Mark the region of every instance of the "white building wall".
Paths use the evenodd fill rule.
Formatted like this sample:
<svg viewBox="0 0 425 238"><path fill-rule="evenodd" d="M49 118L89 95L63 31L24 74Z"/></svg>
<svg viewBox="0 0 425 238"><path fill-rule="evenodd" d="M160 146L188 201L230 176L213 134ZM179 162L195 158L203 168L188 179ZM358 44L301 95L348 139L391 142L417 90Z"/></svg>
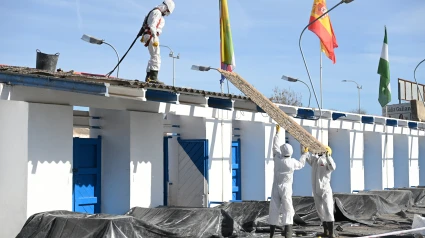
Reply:
<svg viewBox="0 0 425 238"><path fill-rule="evenodd" d="M0 237L16 237L27 219L27 200L28 142L28 103L22 102L0 100L0 192L0 222L1 226L0 231Z"/></svg>
<svg viewBox="0 0 425 238"><path fill-rule="evenodd" d="M36 213L53 210L67 210L72 211L72 193L73 189L72 176L73 148L73 108L70 106L65 106L46 104L41 104L29 103L28 142L28 188L27 215L30 216Z"/></svg>
<svg viewBox="0 0 425 238"><path fill-rule="evenodd" d="M332 173L331 184L333 192L340 192L351 193L351 176L350 141L350 131L346 130L338 129L330 129L329 134L329 145L332 149L332 157L336 165L336 170Z"/></svg>
<svg viewBox="0 0 425 238"><path fill-rule="evenodd" d="M130 192L130 207L155 207L163 204L163 181L164 177L163 168L163 115L161 114L137 112L130 112Z"/></svg>
<svg viewBox="0 0 425 238"><path fill-rule="evenodd" d="M94 138L101 134L102 137L102 151L101 198L101 212L111 214L123 214L130 209L130 137L130 112L124 111L101 109L90 109L90 116L97 116L102 118L100 121L101 130L91 130L91 137Z"/></svg>
<svg viewBox="0 0 425 238"><path fill-rule="evenodd" d="M351 172L350 176L351 186L351 190L362 190L365 188L364 165L364 135L363 131L350 131L350 162Z"/></svg>

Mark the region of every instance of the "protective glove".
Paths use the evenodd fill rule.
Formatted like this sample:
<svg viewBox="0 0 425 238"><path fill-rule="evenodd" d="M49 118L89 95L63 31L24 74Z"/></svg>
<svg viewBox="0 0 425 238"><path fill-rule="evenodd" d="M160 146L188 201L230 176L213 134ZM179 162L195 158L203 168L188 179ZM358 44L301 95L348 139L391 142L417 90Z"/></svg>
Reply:
<svg viewBox="0 0 425 238"><path fill-rule="evenodd" d="M308 147L304 147L303 152L304 153L308 153L309 149L308 151Z"/></svg>
<svg viewBox="0 0 425 238"><path fill-rule="evenodd" d="M326 146L326 156L331 156L332 153L332 149L328 146Z"/></svg>
<svg viewBox="0 0 425 238"><path fill-rule="evenodd" d="M277 124L276 127L276 133L279 133L280 129L280 125Z"/></svg>
<svg viewBox="0 0 425 238"><path fill-rule="evenodd" d="M157 41L153 42L153 47L158 47L159 43L160 42Z"/></svg>

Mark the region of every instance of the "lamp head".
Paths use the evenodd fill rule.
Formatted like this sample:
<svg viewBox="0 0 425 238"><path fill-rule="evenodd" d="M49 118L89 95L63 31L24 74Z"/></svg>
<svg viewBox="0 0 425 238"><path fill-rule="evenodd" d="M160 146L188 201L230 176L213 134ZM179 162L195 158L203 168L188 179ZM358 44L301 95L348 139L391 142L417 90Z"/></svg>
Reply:
<svg viewBox="0 0 425 238"><path fill-rule="evenodd" d="M347 82L347 80L342 80L342 82Z"/></svg>
<svg viewBox="0 0 425 238"><path fill-rule="evenodd" d="M355 0L343 0L341 1L347 4L353 2Z"/></svg>
<svg viewBox="0 0 425 238"><path fill-rule="evenodd" d="M202 71L208 71L212 68L210 67L204 66L192 65L191 69L193 70Z"/></svg>
<svg viewBox="0 0 425 238"><path fill-rule="evenodd" d="M92 44L96 44L100 45L104 43L104 40L99 39L88 35L84 34L81 39L87 42Z"/></svg>
<svg viewBox="0 0 425 238"><path fill-rule="evenodd" d="M298 79L290 77L284 75L283 74L282 79L290 82L297 82L298 80Z"/></svg>

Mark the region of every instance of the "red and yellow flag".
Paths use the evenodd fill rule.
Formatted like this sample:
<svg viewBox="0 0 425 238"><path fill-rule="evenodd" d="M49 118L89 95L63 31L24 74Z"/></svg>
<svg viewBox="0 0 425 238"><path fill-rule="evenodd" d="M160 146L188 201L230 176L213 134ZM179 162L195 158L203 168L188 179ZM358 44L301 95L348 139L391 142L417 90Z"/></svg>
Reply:
<svg viewBox="0 0 425 238"><path fill-rule="evenodd" d="M308 27L309 30L316 34L319 38L321 42L321 48L328 58L332 60L335 65L336 59L334 51L334 48L337 48L338 46L336 39L330 19L329 15L327 14L321 18L317 21ZM309 23L312 22L328 10L326 6L326 0L314 0Z"/></svg>

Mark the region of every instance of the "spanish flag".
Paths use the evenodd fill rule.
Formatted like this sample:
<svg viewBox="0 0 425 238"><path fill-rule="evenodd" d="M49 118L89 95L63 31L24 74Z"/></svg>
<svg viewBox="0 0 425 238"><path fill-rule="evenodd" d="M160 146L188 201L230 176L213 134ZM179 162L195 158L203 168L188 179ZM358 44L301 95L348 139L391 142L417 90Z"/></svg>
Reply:
<svg viewBox="0 0 425 238"><path fill-rule="evenodd" d="M232 36L230 25L230 21L229 17L227 0L219 0L220 16L220 47L221 65L221 69L232 72L235 66L235 61L233 45ZM225 79L223 75L219 83L223 83Z"/></svg>
<svg viewBox="0 0 425 238"><path fill-rule="evenodd" d="M337 48L338 46L336 39L330 19L329 15L327 14L321 18L307 28L314 33L320 38L321 44L321 48L328 58L332 60L335 65L336 59L334 51L334 48ZM314 0L310 18L310 23L316 19L328 10L326 6L326 0Z"/></svg>

